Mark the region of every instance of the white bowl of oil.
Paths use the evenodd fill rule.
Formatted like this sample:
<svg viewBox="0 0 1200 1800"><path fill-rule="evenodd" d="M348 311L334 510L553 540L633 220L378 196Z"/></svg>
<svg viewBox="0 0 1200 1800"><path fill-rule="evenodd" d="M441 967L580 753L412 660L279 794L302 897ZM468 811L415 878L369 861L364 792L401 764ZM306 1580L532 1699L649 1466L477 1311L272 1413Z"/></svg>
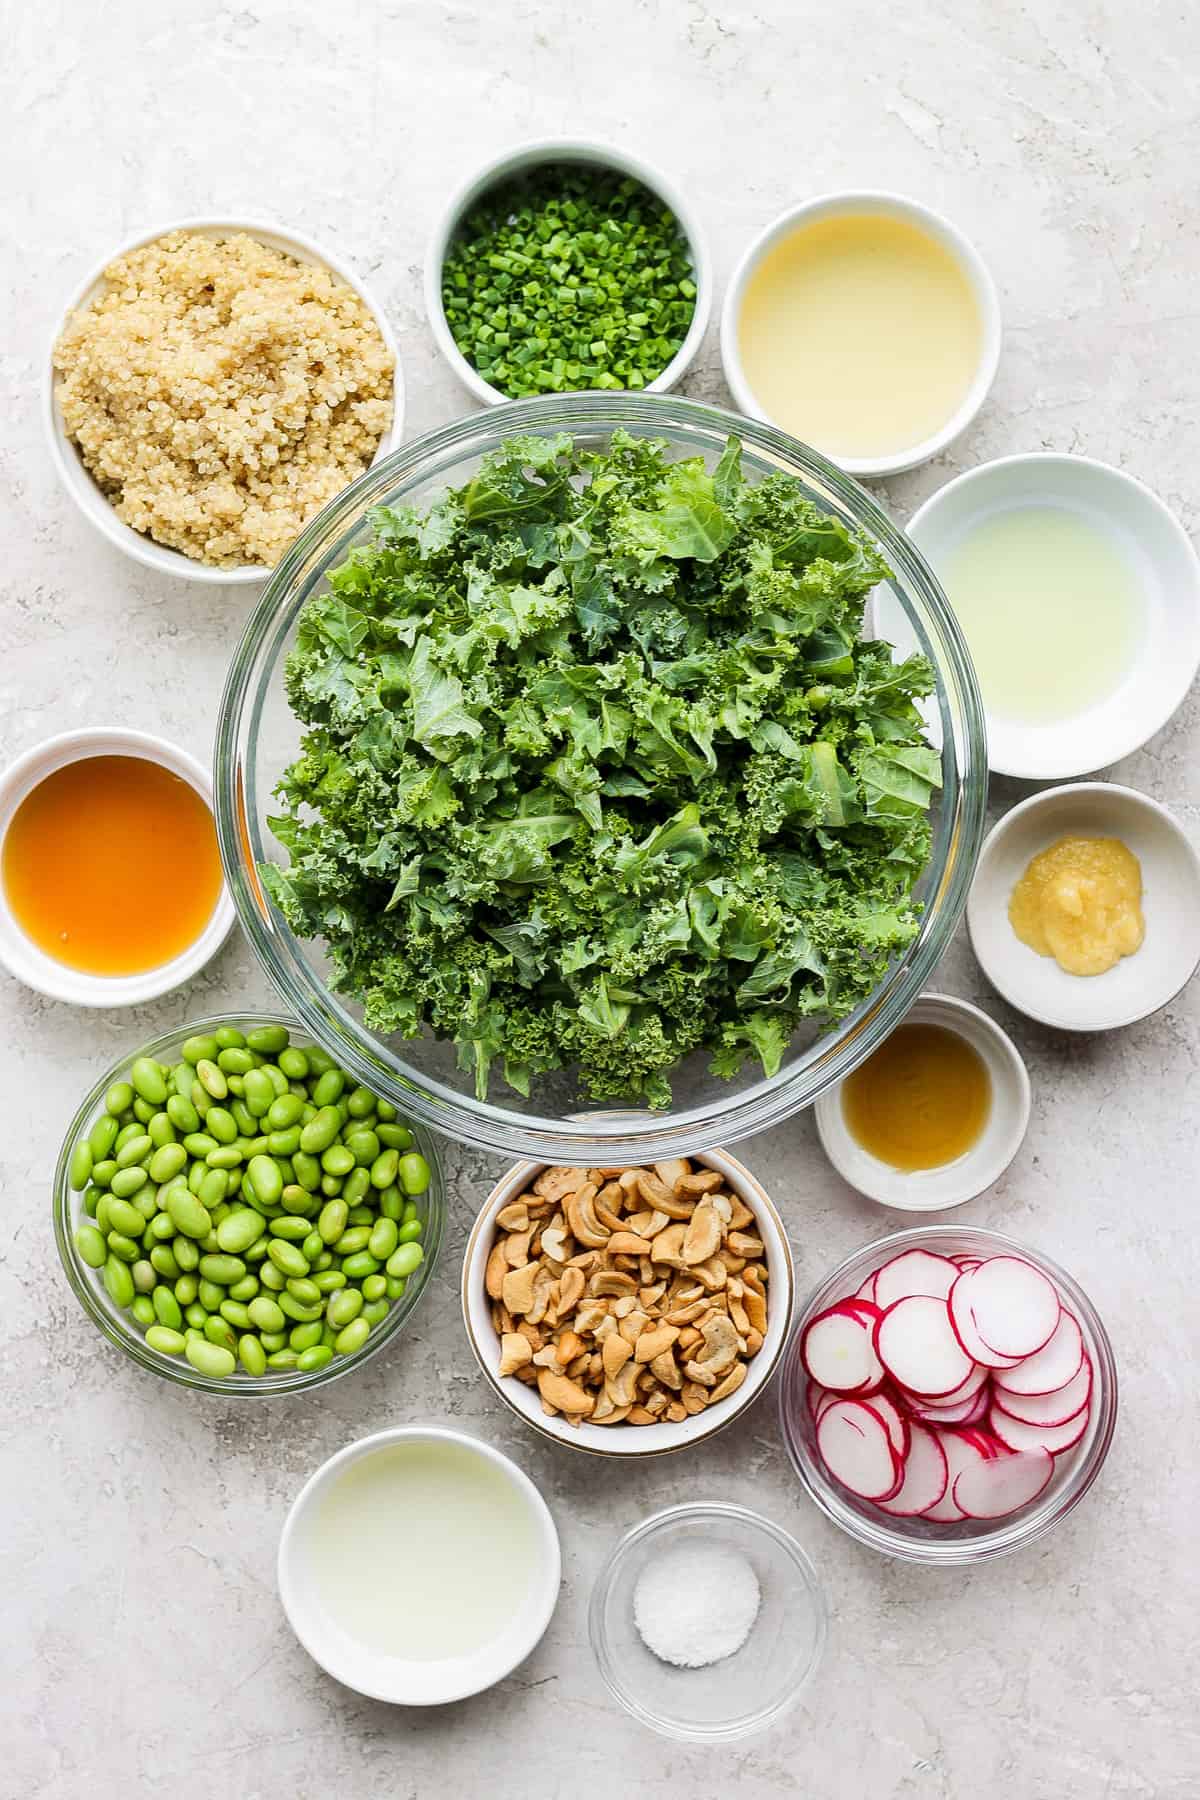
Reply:
<svg viewBox="0 0 1200 1800"><path fill-rule="evenodd" d="M447 1427L415 1425L382 1431L345 1447L310 1476L291 1507L281 1536L277 1569L280 1597L291 1627L308 1654L334 1678L370 1698L410 1706L447 1704L484 1690L503 1678L532 1652L544 1633L557 1603L561 1574L560 1546L554 1522L542 1496L524 1472L489 1444Z"/></svg>
<svg viewBox="0 0 1200 1800"><path fill-rule="evenodd" d="M793 207L772 221L746 249L729 284L721 318L721 353L725 377L740 410L811 444L851 474L879 477L914 467L937 455L968 427L986 398L997 371L1002 333L999 302L988 268L972 243L948 219L917 201L885 191L828 193Z"/></svg>
<svg viewBox="0 0 1200 1800"><path fill-rule="evenodd" d="M814 1114L821 1145L845 1181L869 1198L896 1210L931 1212L960 1205L981 1194L1001 1178L1024 1141L1031 1110L1031 1085L1022 1057L1008 1035L979 1007L952 996L927 992L916 1002L898 1028L857 1071L816 1102Z"/></svg>
<svg viewBox="0 0 1200 1800"><path fill-rule="evenodd" d="M990 462L951 481L919 509L906 529L940 580L966 639L984 697L991 771L1030 780L1062 780L1108 767L1143 744L1165 725L1185 698L1200 666L1200 562L1184 530L1163 502L1130 474L1084 457L1038 452ZM875 630L905 653L920 646L882 588L874 600Z"/></svg>

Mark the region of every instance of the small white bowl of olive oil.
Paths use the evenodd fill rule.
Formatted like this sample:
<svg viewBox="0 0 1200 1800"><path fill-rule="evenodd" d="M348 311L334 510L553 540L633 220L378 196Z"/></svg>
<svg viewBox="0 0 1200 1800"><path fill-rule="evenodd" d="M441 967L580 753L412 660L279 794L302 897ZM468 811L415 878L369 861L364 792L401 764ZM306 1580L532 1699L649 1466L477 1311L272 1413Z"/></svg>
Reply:
<svg viewBox="0 0 1200 1800"><path fill-rule="evenodd" d="M823 1149L843 1179L869 1198L898 1210L928 1212L959 1206L998 1182L1021 1146L1031 1114L1030 1080L1019 1051L1004 1031L979 1007L952 996L927 992L916 1002L900 1025L858 1069L815 1103L815 1120Z"/></svg>
<svg viewBox="0 0 1200 1800"><path fill-rule="evenodd" d="M402 1705L437 1705L457 1701L496 1684L531 1653L546 1630L558 1598L561 1570L559 1539L550 1512L531 1480L507 1457L478 1439L445 1427L416 1425L381 1431L346 1447L311 1475L290 1509L281 1537L277 1572L281 1601L294 1633L312 1658L335 1679L371 1698Z"/></svg>
<svg viewBox="0 0 1200 1800"><path fill-rule="evenodd" d="M1164 726L1185 698L1200 666L1200 561L1178 521L1159 498L1127 472L1081 456L1037 452L995 460L950 481L916 512L907 530L942 584L967 642L986 710L990 769L1027 780L1062 780L1105 768L1134 751ZM886 589L879 589L874 600L875 630L904 653L919 647Z"/></svg>
<svg viewBox="0 0 1200 1800"><path fill-rule="evenodd" d="M772 221L745 251L730 282L720 324L724 374L740 410L800 438L853 474L880 477L916 466L939 454L975 417L994 381L1001 347L1001 312L992 278L975 247L950 221L917 201L885 191L829 193L792 208Z"/></svg>

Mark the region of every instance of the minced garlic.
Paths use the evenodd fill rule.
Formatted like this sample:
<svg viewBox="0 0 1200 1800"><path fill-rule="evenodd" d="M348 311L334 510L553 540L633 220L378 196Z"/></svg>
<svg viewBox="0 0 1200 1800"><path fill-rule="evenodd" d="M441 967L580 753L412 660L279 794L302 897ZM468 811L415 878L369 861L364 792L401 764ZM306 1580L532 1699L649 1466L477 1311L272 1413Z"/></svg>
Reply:
<svg viewBox="0 0 1200 1800"><path fill-rule="evenodd" d="M368 466L391 423L394 359L362 298L326 268L302 263L241 233L221 239L175 231L116 260L105 272L103 289L93 301L70 316L54 350L58 398L67 432L122 522L162 544L211 565L275 564L305 523Z"/></svg>
<svg viewBox="0 0 1200 1800"><path fill-rule="evenodd" d="M1117 838L1064 837L1033 858L1012 892L1008 917L1018 938L1039 954L1052 957L1065 972L1077 975L1100 975L1140 948L1144 936L1141 872L1137 857Z"/></svg>

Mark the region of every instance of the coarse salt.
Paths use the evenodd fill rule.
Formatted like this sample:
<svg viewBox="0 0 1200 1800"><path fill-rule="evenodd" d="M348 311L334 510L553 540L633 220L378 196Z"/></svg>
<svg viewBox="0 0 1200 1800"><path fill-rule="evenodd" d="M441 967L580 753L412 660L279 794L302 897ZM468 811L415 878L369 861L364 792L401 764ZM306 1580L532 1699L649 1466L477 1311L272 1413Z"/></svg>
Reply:
<svg viewBox="0 0 1200 1800"><path fill-rule="evenodd" d="M635 1624L645 1644L659 1659L684 1668L700 1668L732 1656L746 1641L760 1608L760 1588L754 1569L744 1556L714 1542L690 1541L666 1551L645 1566L636 1583L633 1600Z"/></svg>

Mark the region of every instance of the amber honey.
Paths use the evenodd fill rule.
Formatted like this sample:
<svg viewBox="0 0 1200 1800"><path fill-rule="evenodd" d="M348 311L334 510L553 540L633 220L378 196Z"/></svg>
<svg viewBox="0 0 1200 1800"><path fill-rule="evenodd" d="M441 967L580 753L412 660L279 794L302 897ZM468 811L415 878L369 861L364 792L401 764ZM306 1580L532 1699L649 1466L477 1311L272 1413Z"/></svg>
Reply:
<svg viewBox="0 0 1200 1800"><path fill-rule="evenodd" d="M3 887L9 907L20 928L45 953L81 973L116 976L141 973L172 960L199 938L214 911L221 889L222 873L212 814L194 787L157 763L142 758L104 755L75 761L49 774L20 804L5 835L2 860Z"/></svg>
<svg viewBox="0 0 1200 1800"><path fill-rule="evenodd" d="M845 1082L842 1091L843 1115L847 1129L864 1151L892 1167L907 1172L944 1166L970 1150L986 1127L991 1105L991 1081L985 1062L973 1046L958 1033L938 1025L916 1022L902 1025Z"/></svg>

